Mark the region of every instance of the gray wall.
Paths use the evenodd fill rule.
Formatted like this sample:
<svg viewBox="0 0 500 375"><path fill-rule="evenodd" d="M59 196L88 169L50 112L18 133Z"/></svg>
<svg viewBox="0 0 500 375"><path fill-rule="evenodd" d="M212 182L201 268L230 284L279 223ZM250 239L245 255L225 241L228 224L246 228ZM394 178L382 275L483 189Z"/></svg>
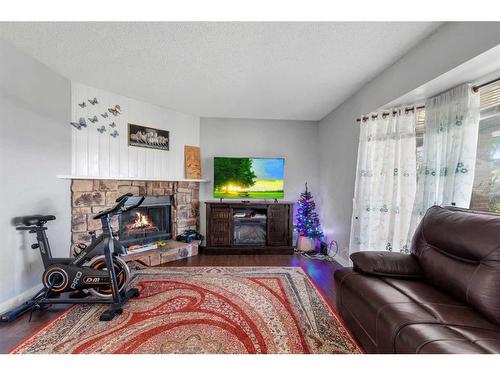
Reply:
<svg viewBox="0 0 500 375"><path fill-rule="evenodd" d="M38 252L29 248L34 236L23 232L17 232L11 222L14 216L31 214L55 214L58 220L49 224L49 234L54 256L65 256L69 255L70 233L70 192L69 181L57 179L55 174L69 174L71 169L71 130L68 124L70 117L70 82L36 61L1 41L0 42L0 174L1 178L0 193L2 204L0 219L0 236L1 240L0 257L0 310L6 310L30 295L41 282L42 263Z"/></svg>
<svg viewBox="0 0 500 375"><path fill-rule="evenodd" d="M354 188L359 127L355 120L361 115L377 109L433 79L445 73L500 43L500 23L486 23L460 22L445 24L415 48L373 80L324 118L319 124L320 154L319 160L321 192L318 201L320 216L325 231L329 238L337 240L340 251L340 262L347 264L350 226Z"/></svg>
<svg viewBox="0 0 500 375"><path fill-rule="evenodd" d="M308 121L268 120L242 119L202 118L200 125L200 141L202 157L202 173L204 177L210 179L210 182L201 184L200 196L201 204L201 231L205 234L205 212L204 201L213 199L213 156L226 156L281 157L285 157L285 200L296 201L306 181L314 196L319 193L318 151L318 122Z"/></svg>

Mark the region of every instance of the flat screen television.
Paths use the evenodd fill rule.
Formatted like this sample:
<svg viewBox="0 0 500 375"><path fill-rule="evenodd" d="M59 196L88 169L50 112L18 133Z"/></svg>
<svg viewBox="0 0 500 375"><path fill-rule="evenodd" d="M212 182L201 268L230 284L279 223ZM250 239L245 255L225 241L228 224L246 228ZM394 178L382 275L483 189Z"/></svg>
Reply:
<svg viewBox="0 0 500 375"><path fill-rule="evenodd" d="M239 157L214 157L214 190L213 194L215 198L238 198L261 199L284 199L284 158L261 158Z"/></svg>

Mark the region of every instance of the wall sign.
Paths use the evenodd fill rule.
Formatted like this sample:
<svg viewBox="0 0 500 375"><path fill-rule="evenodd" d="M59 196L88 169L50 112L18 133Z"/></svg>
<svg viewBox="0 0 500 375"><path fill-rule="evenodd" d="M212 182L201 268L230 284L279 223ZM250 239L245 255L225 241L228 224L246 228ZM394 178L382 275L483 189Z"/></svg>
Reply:
<svg viewBox="0 0 500 375"><path fill-rule="evenodd" d="M128 123L128 142L129 146L133 146L154 149L164 150L168 151L170 142L169 131L162 130Z"/></svg>

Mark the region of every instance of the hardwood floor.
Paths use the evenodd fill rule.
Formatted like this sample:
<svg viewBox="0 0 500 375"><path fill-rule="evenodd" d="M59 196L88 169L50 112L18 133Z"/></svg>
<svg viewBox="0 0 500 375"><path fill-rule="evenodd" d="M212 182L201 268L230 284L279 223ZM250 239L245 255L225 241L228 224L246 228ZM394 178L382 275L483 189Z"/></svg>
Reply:
<svg viewBox="0 0 500 375"><path fill-rule="evenodd" d="M333 276L334 271L343 267L335 262L330 262L322 260L313 260L297 254L289 255L208 255L202 254L197 256L180 260L163 265L168 267L189 266L293 266L302 267L313 279L331 305L335 306L335 292ZM29 314L26 314L14 322L0 324L0 353L6 353L17 344L35 332L41 327L54 318L67 308L67 306L54 306L47 310L35 312L32 317L31 322L29 320Z"/></svg>

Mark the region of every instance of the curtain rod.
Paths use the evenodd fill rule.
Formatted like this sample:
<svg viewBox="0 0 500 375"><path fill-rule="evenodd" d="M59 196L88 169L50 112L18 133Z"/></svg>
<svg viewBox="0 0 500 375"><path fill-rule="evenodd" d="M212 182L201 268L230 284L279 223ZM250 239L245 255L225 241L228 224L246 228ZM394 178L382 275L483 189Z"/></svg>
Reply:
<svg viewBox="0 0 500 375"><path fill-rule="evenodd" d="M473 86L472 89L473 92L477 92L482 88L490 85L500 81L500 77L493 80L486 82L482 84ZM415 107L411 107L405 108L405 112L407 113L408 112L417 110L425 108L425 105L421 106ZM368 116L361 118L356 119L357 122L365 121L369 119L370 117L374 119L378 118L378 114L376 115ZM381 114L383 118L384 117L388 116L392 113L390 112L384 112ZM399 112L393 110L392 114L395 115Z"/></svg>
<svg viewBox="0 0 500 375"><path fill-rule="evenodd" d="M408 107L404 109L406 113L417 110L425 108L425 106L416 106L418 107L412 106L414 107ZM360 122L361 120L365 121L369 119L370 117L373 119L379 118L377 113L376 115L368 116L361 118L359 118L355 121ZM391 112L385 112L381 113L381 115L384 119L387 116L392 115L390 114L394 115L398 114L398 111L393 111Z"/></svg>
<svg viewBox="0 0 500 375"><path fill-rule="evenodd" d="M493 80L486 82L482 84L473 86L472 89L474 92L478 92L481 88L485 87L500 81L500 77Z"/></svg>

